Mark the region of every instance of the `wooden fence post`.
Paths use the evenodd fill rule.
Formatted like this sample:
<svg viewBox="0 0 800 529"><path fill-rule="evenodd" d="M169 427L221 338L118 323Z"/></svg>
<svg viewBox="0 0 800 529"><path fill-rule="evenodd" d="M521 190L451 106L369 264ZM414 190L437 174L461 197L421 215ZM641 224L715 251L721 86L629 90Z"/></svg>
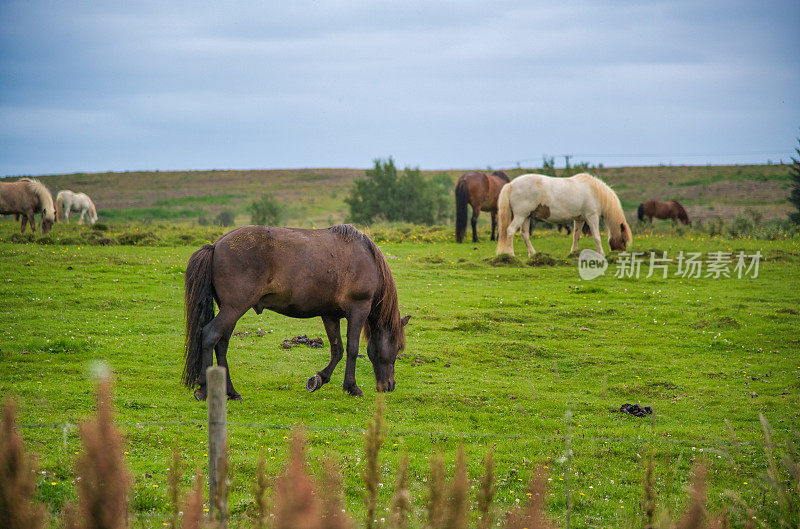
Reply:
<svg viewBox="0 0 800 529"><path fill-rule="evenodd" d="M209 515L213 519L214 511L217 506L219 511L218 515L221 522L225 523L227 516L227 488L223 482L221 488L218 483L218 478L226 479L226 468L220 469L218 465L228 466L222 458L226 458L227 433L226 412L227 397L226 390L226 368L212 366L207 369L208 434L209 438L208 450L209 464ZM221 497L217 498L218 491L223 491ZM219 470L223 470L223 475L219 476Z"/></svg>

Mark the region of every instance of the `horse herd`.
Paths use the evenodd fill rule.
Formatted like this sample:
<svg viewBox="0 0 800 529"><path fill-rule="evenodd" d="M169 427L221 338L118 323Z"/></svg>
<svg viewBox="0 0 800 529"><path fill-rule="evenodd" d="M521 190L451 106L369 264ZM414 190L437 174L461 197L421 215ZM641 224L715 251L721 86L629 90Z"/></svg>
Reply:
<svg viewBox="0 0 800 529"><path fill-rule="evenodd" d="M0 214L14 214L17 220L21 219L20 231L24 233L26 224L30 224L32 232L36 232L35 214L41 213L41 227L43 235L48 233L56 221L69 223L70 211L80 212L79 224L83 224L84 216L88 214L89 223L94 224L97 220L96 208L90 198L85 193L75 193L69 190L63 190L58 193L55 203L50 192L45 185L36 179L24 178L14 182L0 182Z"/></svg>
<svg viewBox="0 0 800 529"><path fill-rule="evenodd" d="M609 245L612 250L625 250L632 238L619 199L610 187L596 177L583 173L567 178L560 178L535 174L523 174L512 181L503 171L495 171L490 174L471 170L460 177L455 188L456 210L456 241L461 243L465 235L468 205L472 205L472 241L477 242L477 221L481 211L490 212L492 226L490 240L494 240L497 229L497 254L513 254L513 236L520 231L530 256L536 253L530 242L530 232L535 221L544 221L560 227L565 226L574 239L571 251L575 251L582 232L592 236L596 244L598 253L603 254L598 222L603 219L609 231ZM679 202L648 200L638 206L638 220L669 219L691 225L686 211ZM571 230L568 223L574 224Z"/></svg>
<svg viewBox="0 0 800 529"><path fill-rule="evenodd" d="M306 381L306 390L312 393L330 381L335 367L347 353L343 389L355 397L363 394L356 382L355 367L362 331L367 343L367 355L372 364L378 392L395 390L395 360L405 345L405 327L411 316L401 317L395 282L383 254L367 236L348 224L320 230L247 225L231 231L196 251L189 260L185 275L185 334L183 382L199 401L207 398L206 369L212 365L215 354L218 365L226 367L226 391L229 399L242 400L232 383L227 357L229 341L238 320L251 309L260 314L266 309L294 318L321 317L330 345L330 362ZM530 254L535 253L529 238L530 222L540 220L560 225L573 222L573 252L585 223L602 254L599 224L601 217L608 228L610 249L624 251L633 238L618 197L603 181L584 173L565 179L531 174L511 180L500 170L489 175L475 171L463 174L456 186L456 239L461 242L466 231L467 205L472 205L473 241L477 241L476 223L480 211L491 212L493 241L497 230L497 253L513 253L513 236L520 229ZM347 320L346 348L341 339L340 320ZM645 203L640 208L640 216L651 214ZM663 210L652 209L652 216L659 216Z"/></svg>

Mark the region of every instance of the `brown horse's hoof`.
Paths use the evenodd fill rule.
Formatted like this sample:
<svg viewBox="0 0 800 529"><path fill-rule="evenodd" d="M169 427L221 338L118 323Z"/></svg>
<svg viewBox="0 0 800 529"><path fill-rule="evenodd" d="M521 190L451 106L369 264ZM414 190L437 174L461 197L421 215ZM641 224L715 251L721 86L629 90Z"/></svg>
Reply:
<svg viewBox="0 0 800 529"><path fill-rule="evenodd" d="M243 399L241 395L237 392L233 392L235 393L229 393L227 396L228 400L238 401L242 401Z"/></svg>
<svg viewBox="0 0 800 529"><path fill-rule="evenodd" d="M319 374L317 374L307 379L306 384L306 388L308 392L313 392L320 388L323 384L322 380Z"/></svg>
<svg viewBox="0 0 800 529"><path fill-rule="evenodd" d="M349 387L351 388L346 388L346 390L350 396L359 397L363 397L363 393L360 388L354 385L355 386Z"/></svg>
<svg viewBox="0 0 800 529"><path fill-rule="evenodd" d="M204 391L199 388L195 390L193 394L197 401L205 401L206 399L206 395L205 391Z"/></svg>

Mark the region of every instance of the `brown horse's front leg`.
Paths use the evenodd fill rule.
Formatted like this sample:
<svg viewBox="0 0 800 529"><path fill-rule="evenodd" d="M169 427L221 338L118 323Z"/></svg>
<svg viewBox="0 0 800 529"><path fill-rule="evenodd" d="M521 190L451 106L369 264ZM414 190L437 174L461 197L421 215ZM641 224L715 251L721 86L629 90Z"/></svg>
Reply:
<svg viewBox="0 0 800 529"><path fill-rule="evenodd" d="M371 302L367 301L351 308L348 318L346 354L347 353L345 373L343 385L343 389L353 396L363 396L363 392L358 387L356 383L355 372L356 361L358 354L360 333L363 328L370 309Z"/></svg>
<svg viewBox="0 0 800 529"><path fill-rule="evenodd" d="M331 359L328 365L316 374L308 379L306 383L306 387L307 391L312 392L318 389L323 385L329 382L335 368L343 356L344 351L343 349L340 330L340 320L336 318L322 317L323 322L331 348Z"/></svg>

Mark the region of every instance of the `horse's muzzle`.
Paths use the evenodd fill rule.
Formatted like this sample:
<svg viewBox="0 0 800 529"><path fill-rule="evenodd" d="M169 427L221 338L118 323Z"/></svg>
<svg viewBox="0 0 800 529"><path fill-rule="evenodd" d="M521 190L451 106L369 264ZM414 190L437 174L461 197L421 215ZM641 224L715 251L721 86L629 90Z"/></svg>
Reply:
<svg viewBox="0 0 800 529"><path fill-rule="evenodd" d="M392 377L392 379L386 381L382 381L376 382L376 388L378 392L390 392L394 391L395 387L395 381Z"/></svg>

